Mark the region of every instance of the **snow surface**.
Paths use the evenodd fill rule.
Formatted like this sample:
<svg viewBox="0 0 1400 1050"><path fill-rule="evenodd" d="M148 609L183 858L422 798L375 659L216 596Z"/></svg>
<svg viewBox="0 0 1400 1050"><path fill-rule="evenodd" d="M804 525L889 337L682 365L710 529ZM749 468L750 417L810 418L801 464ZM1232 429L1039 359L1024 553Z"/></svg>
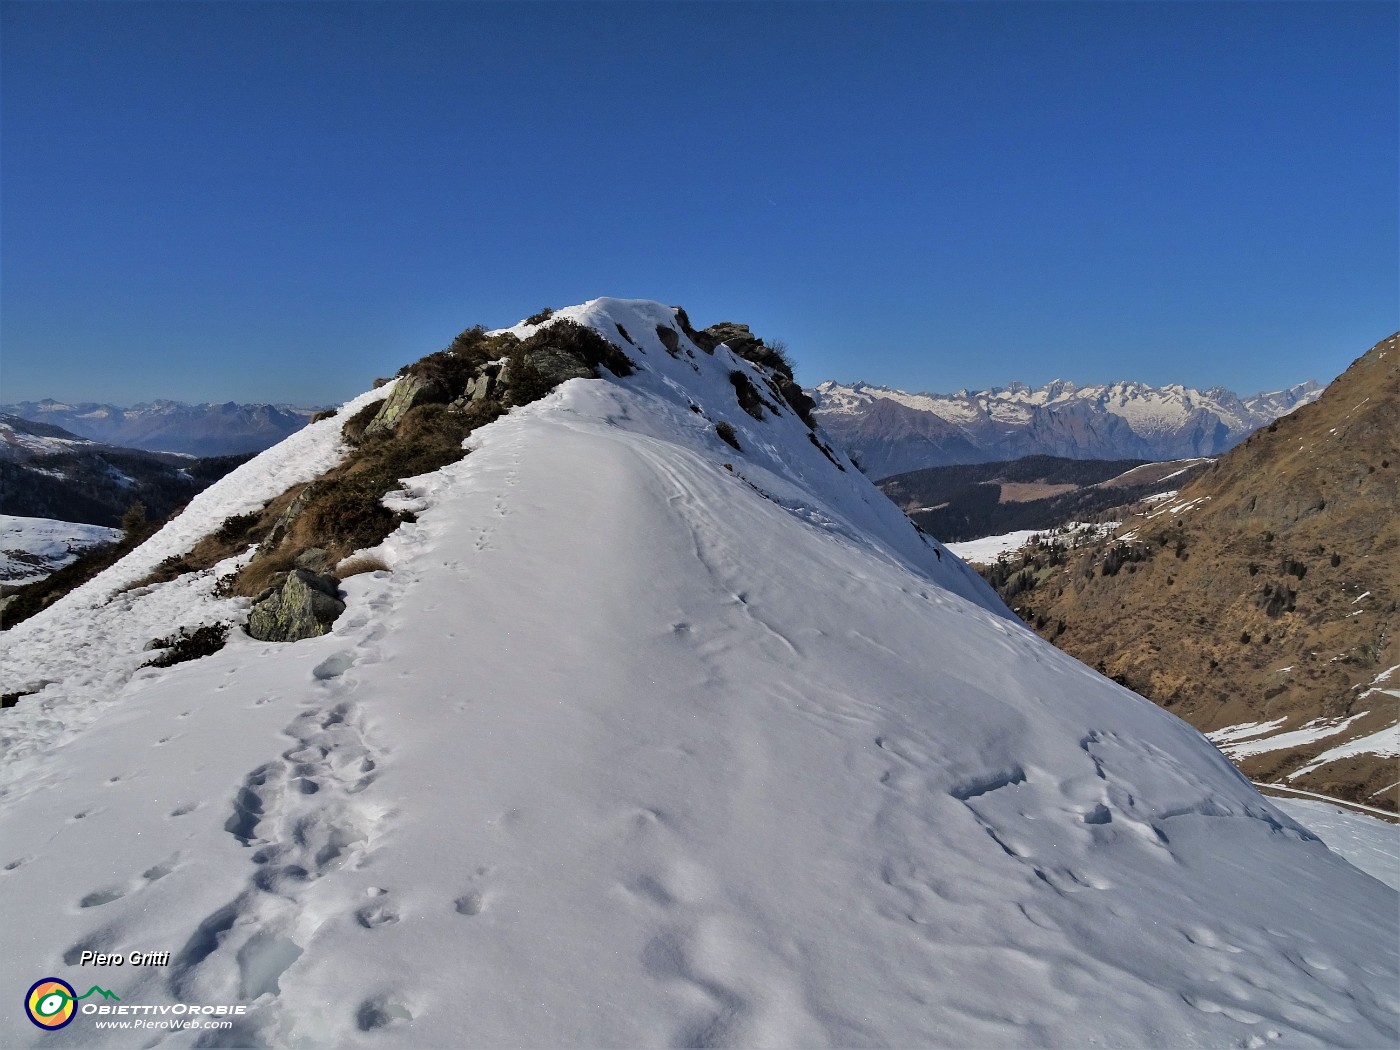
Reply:
<svg viewBox="0 0 1400 1050"><path fill-rule="evenodd" d="M121 530L88 524L68 522L52 519L0 514L0 582L16 585L41 579L75 560L87 550L115 542L121 538Z"/></svg>
<svg viewBox="0 0 1400 1050"><path fill-rule="evenodd" d="M346 579L347 609L329 636L286 646L235 635L222 653L165 670L129 670L128 638L98 633L116 588L237 505L235 482L132 564L0 638L0 673L50 682L2 717L6 757L0 811L6 939L0 984L23 988L46 975L112 987L130 1004L245 1002L252 1010L214 1045L391 1046L1086 1046L1392 1046L1397 1038L1397 897L1264 799L1192 728L1049 646L1016 622L973 572L921 535L860 473L829 464L788 408L760 422L738 410L728 371L753 368L723 350L668 355L653 329L675 317L659 303L601 299L563 312L615 339L621 322L640 373L625 380L579 380L475 433L466 459L407 483L396 501L418 513L383 544L393 569ZM11 1010L0 1021L4 1045L187 1046L199 1033L98 1032L88 1018L45 1035ZM122 618L159 605L171 626L229 612L207 595L213 573L117 596ZM248 464L251 489L313 474L338 455L311 427ZM167 968L78 969L81 950L171 950ZM744 452L720 443L709 420L733 423Z"/></svg>
<svg viewBox="0 0 1400 1050"><path fill-rule="evenodd" d="M1335 852L1346 858L1352 864L1395 889L1400 891L1400 826L1372 817L1350 811L1326 802L1306 799L1275 799L1274 804L1319 836Z"/></svg>
<svg viewBox="0 0 1400 1050"><path fill-rule="evenodd" d="M988 565L1002 555L1022 549L1036 536L1046 540L1073 543L1085 535L1105 535L1116 529L1121 524L1115 521L1102 523L1071 522L1051 529L1018 530L1010 533L948 544L946 548L968 563Z"/></svg>

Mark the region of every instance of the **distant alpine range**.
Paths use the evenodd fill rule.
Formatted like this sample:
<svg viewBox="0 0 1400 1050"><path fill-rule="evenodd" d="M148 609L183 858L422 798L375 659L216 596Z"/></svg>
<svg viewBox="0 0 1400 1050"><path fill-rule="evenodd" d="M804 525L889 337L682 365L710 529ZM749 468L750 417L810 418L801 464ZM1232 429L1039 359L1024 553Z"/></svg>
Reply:
<svg viewBox="0 0 1400 1050"><path fill-rule="evenodd" d="M1128 381L1082 386L1058 379L1036 390L1020 383L977 391L961 390L953 394L915 393L862 383L824 382L807 392L816 401L815 417L832 438L859 461L867 475L877 479L929 467L1011 460L1036 454L1076 459L1136 459L1157 461L1214 456L1236 445L1260 427L1319 397L1323 385L1311 380L1286 389L1242 397L1220 386L1203 391L1176 384L1159 387Z"/></svg>
<svg viewBox="0 0 1400 1050"><path fill-rule="evenodd" d="M201 457L245 454L263 451L305 426L318 409L289 405L221 403L189 404L168 400L157 400L128 407L90 402L72 403L49 399L0 405L0 413L59 427L75 435L102 443L150 451L183 453Z"/></svg>

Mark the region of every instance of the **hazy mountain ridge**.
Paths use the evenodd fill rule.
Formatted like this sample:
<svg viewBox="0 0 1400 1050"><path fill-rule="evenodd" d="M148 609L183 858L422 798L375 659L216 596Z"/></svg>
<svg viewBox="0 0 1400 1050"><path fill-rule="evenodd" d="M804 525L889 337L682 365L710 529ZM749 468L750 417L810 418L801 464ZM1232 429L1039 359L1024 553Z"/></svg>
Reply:
<svg viewBox="0 0 1400 1050"><path fill-rule="evenodd" d="M490 336L524 339L565 322L588 327L625 359L563 381L471 430L458 460L400 482L381 502L403 516L370 552L379 567L337 580L343 606L329 633L289 644L256 641L240 630L250 606L221 586L254 552L151 583L151 571L346 464L357 424L365 447L404 444L565 357L567 339L455 373L463 355L449 354L305 428L223 480L111 569L0 637L0 675L28 692L0 720L0 835L6 893L24 902L0 976L74 973L79 953L172 944L170 966L121 974L123 1003L232 1002L248 1009L218 1041L239 1045L856 1046L1389 1044L1396 1037L1396 893L1345 862L1261 796L1195 730L1034 637L967 567L916 528L808 424L766 367L693 335L680 310L641 300L598 299ZM225 649L170 668L147 667L149 639L221 623L231 627ZM83 1016L64 1035L70 1045L141 1045L150 1033L96 1032ZM434 402L414 401L435 383L464 381L473 394ZM0 1015L0 1034L17 1039L24 1019Z"/></svg>
<svg viewBox="0 0 1400 1050"><path fill-rule="evenodd" d="M809 392L817 404L814 415L839 444L858 458L869 475L876 479L927 467L1016 459L1034 454L1080 459L1125 459L1164 460L1213 456L1233 446L1261 426L1315 399L1323 388L1315 381L1243 398L1222 387L1200 390L1180 385L1155 387L1133 381L1082 386L1058 379L1036 390L1019 383L977 391L962 390L952 394L914 393L861 383L823 382Z"/></svg>
<svg viewBox="0 0 1400 1050"><path fill-rule="evenodd" d="M236 455L262 451L306 425L317 409L290 405L219 403L191 404L168 400L157 400L128 407L92 402L72 403L48 399L0 405L0 411L26 420L54 425L91 440L149 451L183 453L196 456Z"/></svg>

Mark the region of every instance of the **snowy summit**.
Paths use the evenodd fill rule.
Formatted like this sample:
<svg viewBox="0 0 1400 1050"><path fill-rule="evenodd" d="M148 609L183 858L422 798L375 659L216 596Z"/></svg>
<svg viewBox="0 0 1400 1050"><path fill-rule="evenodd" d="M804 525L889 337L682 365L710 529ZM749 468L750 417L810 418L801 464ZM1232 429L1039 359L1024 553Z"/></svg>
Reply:
<svg viewBox="0 0 1400 1050"><path fill-rule="evenodd" d="M393 383L308 426L202 492L181 516L101 576L0 637L2 690L29 693L0 717L0 886L5 902L3 1045L608 1046L1381 1046L1397 1041L1397 892L1345 862L1254 790L1196 730L1039 640L956 557L922 534L779 396L760 365L692 340L674 307L601 298L551 315L592 328L632 360L633 375L575 379L471 433L466 458L404 483L387 502L413 514L374 551L386 567L342 580L344 608L328 634L292 643L256 641L235 627L220 652L168 668L143 667L146 643L175 629L247 619L249 602L214 591L240 558L163 582L144 582L166 559L341 461L345 420L394 394ZM91 1011L50 1035L13 1008L26 988L48 976L114 991L125 1005L241 1005L231 1030L116 1030ZM82 954L169 953L167 964L94 967ZM760 394L759 418L739 406L745 388Z"/></svg>

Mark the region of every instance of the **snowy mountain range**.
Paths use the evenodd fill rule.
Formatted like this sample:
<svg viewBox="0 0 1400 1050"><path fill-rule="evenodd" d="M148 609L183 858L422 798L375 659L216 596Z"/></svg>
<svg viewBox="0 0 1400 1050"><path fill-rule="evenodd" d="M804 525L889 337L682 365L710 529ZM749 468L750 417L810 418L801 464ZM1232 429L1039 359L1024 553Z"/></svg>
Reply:
<svg viewBox="0 0 1400 1050"><path fill-rule="evenodd" d="M1061 379L1035 390L1022 384L949 394L913 393L861 383L846 385L828 380L809 392L817 404L816 417L839 444L858 459L871 477L880 478L927 467L1017 459L1029 455L1049 455L1080 459L1174 459L1211 456L1229 449L1260 427L1318 397L1323 387L1312 380L1290 388L1243 398L1219 386L1203 391L1179 385L1156 387L1134 382L1079 386Z"/></svg>
<svg viewBox="0 0 1400 1050"><path fill-rule="evenodd" d="M182 453L201 457L261 452L307 424L317 409L286 405L221 403L189 404L165 399L128 407L88 402L72 403L48 399L0 405L0 412L35 422L53 425L77 435L108 444L151 451Z"/></svg>
<svg viewBox="0 0 1400 1050"><path fill-rule="evenodd" d="M920 531L787 403L768 369L695 331L676 307L601 298L489 337L531 347L461 374L452 353L304 428L202 492L153 538L101 575L0 637L0 681L26 695L0 717L0 885L6 905L3 985L23 989L50 974L85 990L95 981L154 1014L185 1004L229 1006L230 1031L177 1034L170 1045L535 1046L1393 1045L1397 1036L1397 893L1346 862L1254 789L1195 729L1060 652L1021 625L973 571ZM256 551L154 583L151 573L252 516L282 512L359 452L347 436L376 427L375 446L419 443L447 418L466 418L510 380L516 395L569 355L568 321L614 344L610 356L471 431L463 459L400 481L383 502L400 517L382 543L332 567L342 609L326 634L291 643L257 641L241 630L251 603L221 587ZM147 666L150 640L219 623L232 627L222 650L172 667ZM64 1045L144 1046L155 1032L100 1029L96 1012L76 1015ZM167 964L95 970L82 953L171 952ZM12 1009L0 1017L0 1042L34 1046L49 1038ZM288 559L309 557L294 528L263 537ZM415 395L455 380L470 393L427 402Z"/></svg>

